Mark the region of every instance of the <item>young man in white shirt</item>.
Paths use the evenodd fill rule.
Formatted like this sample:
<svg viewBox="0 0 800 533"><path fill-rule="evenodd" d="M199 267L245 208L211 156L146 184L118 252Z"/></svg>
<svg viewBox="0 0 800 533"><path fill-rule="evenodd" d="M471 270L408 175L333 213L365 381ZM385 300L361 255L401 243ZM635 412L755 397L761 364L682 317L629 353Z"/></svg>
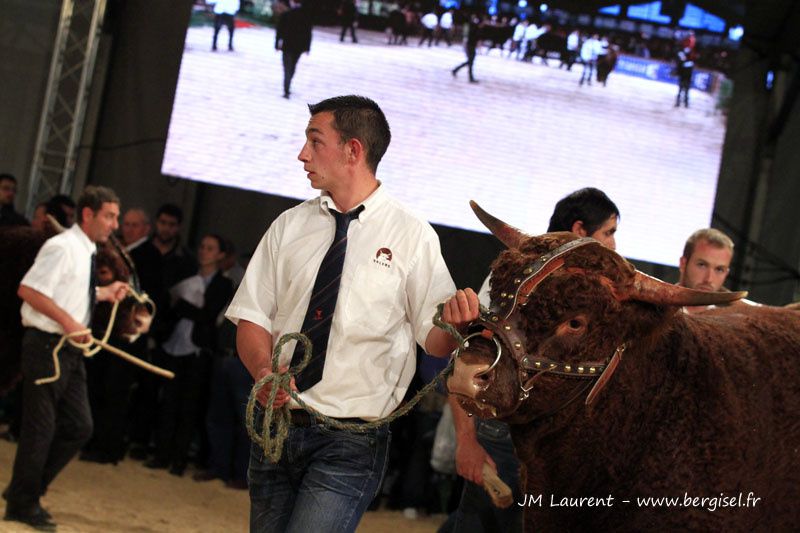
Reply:
<svg viewBox="0 0 800 533"><path fill-rule="evenodd" d="M128 285L119 281L103 287L95 287L93 269L96 242L105 242L118 226L119 199L109 188L88 186L77 202L78 223L45 243L20 284L18 295L23 301L21 312L23 325L27 327L23 341L23 413L21 434L15 458L11 482L4 494L7 500L5 520L20 521L39 529L55 529L50 514L41 507L39 500L53 480L92 435L92 421L87 396L85 368L81 351L65 344L59 353L60 379L50 383L36 384L35 380L51 377L55 373L52 351L62 335L77 333L88 329L94 301L120 301L127 295ZM88 332L75 338L82 343L89 340Z"/></svg>
<svg viewBox="0 0 800 533"><path fill-rule="evenodd" d="M254 253L242 283L226 315L238 324L237 341L239 356L256 381L270 373L273 343L284 333L302 331L314 336L329 328L329 336L315 345L311 365L292 379L304 402L327 416L354 424L386 417L399 405L414 373L417 342L433 355L446 356L456 347L452 337L431 324L437 303L447 300L442 319L459 328L478 316L478 299L472 289L457 292L440 253L439 241L433 229L389 196L374 175L391 138L387 120L377 104L361 96L341 96L309 106L311 114L304 145L298 157L312 185L321 195L281 214L270 227ZM353 531L378 490L385 470L390 439L388 425L362 432L326 428L291 402L291 424L280 461L272 464L258 445L253 444L249 472L251 504L251 531ZM301 352L292 355L294 342L287 344L281 356L282 371L297 364ZM320 287L317 282L329 273L336 257L340 262L337 279ZM274 405L278 409L291 400L285 391L278 392ZM259 393L260 403L267 401L266 386Z"/></svg>

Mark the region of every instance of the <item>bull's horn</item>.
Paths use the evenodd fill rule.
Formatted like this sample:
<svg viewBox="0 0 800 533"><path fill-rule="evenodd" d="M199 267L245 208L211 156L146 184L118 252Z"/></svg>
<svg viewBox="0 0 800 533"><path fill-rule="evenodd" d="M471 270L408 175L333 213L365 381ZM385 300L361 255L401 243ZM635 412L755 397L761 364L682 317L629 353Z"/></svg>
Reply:
<svg viewBox="0 0 800 533"><path fill-rule="evenodd" d="M627 298L659 305L692 306L727 304L747 296L747 291L731 292L709 292L686 288L664 282L641 272L637 271L633 289Z"/></svg>
<svg viewBox="0 0 800 533"><path fill-rule="evenodd" d="M470 205L477 217L491 232L496 237L509 248L517 248L530 237L520 230L496 218L485 211L474 201L470 199Z"/></svg>

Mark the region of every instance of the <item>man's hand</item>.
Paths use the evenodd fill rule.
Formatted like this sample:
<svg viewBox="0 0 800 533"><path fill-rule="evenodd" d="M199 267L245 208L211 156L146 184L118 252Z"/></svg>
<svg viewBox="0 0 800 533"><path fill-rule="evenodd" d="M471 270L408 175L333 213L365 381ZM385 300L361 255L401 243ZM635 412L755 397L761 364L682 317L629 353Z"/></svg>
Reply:
<svg viewBox="0 0 800 533"><path fill-rule="evenodd" d="M129 290L129 286L127 283L120 281L116 281L106 286L98 287L97 290L97 301L104 301L113 302L122 301L126 297Z"/></svg>
<svg viewBox="0 0 800 533"><path fill-rule="evenodd" d="M260 388L256 395L257 399L262 406L266 405L274 382L268 382ZM279 389L276 394L275 400L273 403L273 408L279 408L286 404L291 398L288 392L283 389ZM260 370L256 377L256 382L273 373L270 368L266 367ZM291 390L297 392L294 377L291 378L290 386ZM288 371L288 367L282 366L278 372L282 374Z"/></svg>
<svg viewBox="0 0 800 533"><path fill-rule="evenodd" d="M82 324L70 318L62 325L65 335L69 335L76 332L81 331L86 331L88 328ZM74 341L80 343L86 343L90 342L91 338L91 332L84 333L86 334L70 337Z"/></svg>
<svg viewBox="0 0 800 533"><path fill-rule="evenodd" d="M442 317L443 321L451 325L457 329L461 330L468 324L478 318L480 306L477 294L471 288L467 288L462 290L457 290L456 293L445 302L443 309Z"/></svg>
<svg viewBox="0 0 800 533"><path fill-rule="evenodd" d="M457 473L465 479L470 481L480 486L483 486L483 475L482 471L484 463L489 463L496 471L496 464L477 440L473 434L470 438L463 435L458 440L456 451L456 463Z"/></svg>

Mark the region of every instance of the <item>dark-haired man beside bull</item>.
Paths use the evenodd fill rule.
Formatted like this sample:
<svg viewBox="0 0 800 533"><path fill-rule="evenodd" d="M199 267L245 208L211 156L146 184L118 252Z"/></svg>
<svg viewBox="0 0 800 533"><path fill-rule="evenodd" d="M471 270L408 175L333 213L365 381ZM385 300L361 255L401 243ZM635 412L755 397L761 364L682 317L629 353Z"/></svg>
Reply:
<svg viewBox="0 0 800 533"><path fill-rule="evenodd" d="M40 499L52 481L91 436L92 422L87 396L85 367L82 352L66 344L58 354L60 377L57 381L36 384L37 379L53 377L55 370L51 352L62 335L79 333L87 328L95 301L121 301L129 289L126 283L116 282L101 288L95 285L94 258L97 242L105 242L117 227L119 200L114 192L107 188L88 186L77 202L79 222L68 230L48 240L43 246L19 286L18 295L24 301L21 312L23 323L27 328L23 342L23 413L21 434L15 458L11 482L4 494L7 500L5 520L19 521L40 529L55 529L50 514L40 506ZM88 335L76 335L76 340L86 342Z"/></svg>
<svg viewBox="0 0 800 533"><path fill-rule="evenodd" d="M321 191L321 195L283 213L273 222L253 255L241 285L226 315L238 324L237 343L239 355L256 381L271 373L272 346L283 333L302 331L312 339L314 351L308 366L291 380L303 401L325 415L353 425L384 418L399 405L415 372L417 343L432 355L447 356L456 345L452 337L431 323L437 304L446 300L442 319L459 328L478 317L477 295L470 289L457 292L441 255L438 238L432 228L390 197L376 177L377 166L388 147L391 135L386 117L374 101L360 96L340 96L309 106L311 115L299 157L312 187ZM249 471L251 507L251 531L353 531L380 487L387 463L390 435L387 425L360 431L328 428L291 401L291 421L280 459L273 464L256 443L252 448ZM284 349L280 363L282 372L302 361L303 349ZM280 390L273 405L277 409L290 402L288 391ZM268 392L264 386L257 397L263 405Z"/></svg>

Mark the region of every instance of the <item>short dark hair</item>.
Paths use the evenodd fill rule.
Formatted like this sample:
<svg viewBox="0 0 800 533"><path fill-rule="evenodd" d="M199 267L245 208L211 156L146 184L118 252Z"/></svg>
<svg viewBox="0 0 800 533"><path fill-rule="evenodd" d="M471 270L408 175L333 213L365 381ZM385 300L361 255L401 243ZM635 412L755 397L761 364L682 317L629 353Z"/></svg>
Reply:
<svg viewBox="0 0 800 533"><path fill-rule="evenodd" d="M228 249L228 241L220 235L215 233L208 233L203 236L201 240L209 237L214 239L217 241L220 252L227 255Z"/></svg>
<svg viewBox="0 0 800 533"><path fill-rule="evenodd" d="M380 107L372 100L366 97L354 95L332 97L318 103L307 105L312 116L324 112L331 112L334 118L333 127L340 135L343 143L353 139L359 140L365 148L366 154L366 161L371 171L375 174L378 165L389 145L391 138L391 134L388 122Z"/></svg>
<svg viewBox="0 0 800 533"><path fill-rule="evenodd" d="M159 207L156 213L156 219L160 217L163 213L171 217L176 218L179 224L182 223L183 217L183 213L181 208L174 204L169 203L163 205Z"/></svg>
<svg viewBox="0 0 800 533"><path fill-rule="evenodd" d="M15 184L17 184L17 179L12 174L6 173L0 173L0 182L3 181L11 181Z"/></svg>
<svg viewBox="0 0 800 533"><path fill-rule="evenodd" d="M78 223L83 222L83 208L88 207L95 213L101 210L104 203L113 203L120 204L120 200L114 191L109 188L101 186L93 186L91 185L86 187L77 202L76 208L77 214L77 219Z"/></svg>
<svg viewBox="0 0 800 533"><path fill-rule="evenodd" d="M46 213L54 217L61 226L66 227L68 223L67 214L64 209L66 207L75 209L76 205L72 198L63 194L58 194L49 199L45 204L45 209Z"/></svg>
<svg viewBox="0 0 800 533"><path fill-rule="evenodd" d="M571 231L575 221L582 221L587 234L591 235L596 231L613 215L620 217L618 208L603 191L592 187L588 187L573 192L559 201L555 207L549 223L548 232L559 231Z"/></svg>

